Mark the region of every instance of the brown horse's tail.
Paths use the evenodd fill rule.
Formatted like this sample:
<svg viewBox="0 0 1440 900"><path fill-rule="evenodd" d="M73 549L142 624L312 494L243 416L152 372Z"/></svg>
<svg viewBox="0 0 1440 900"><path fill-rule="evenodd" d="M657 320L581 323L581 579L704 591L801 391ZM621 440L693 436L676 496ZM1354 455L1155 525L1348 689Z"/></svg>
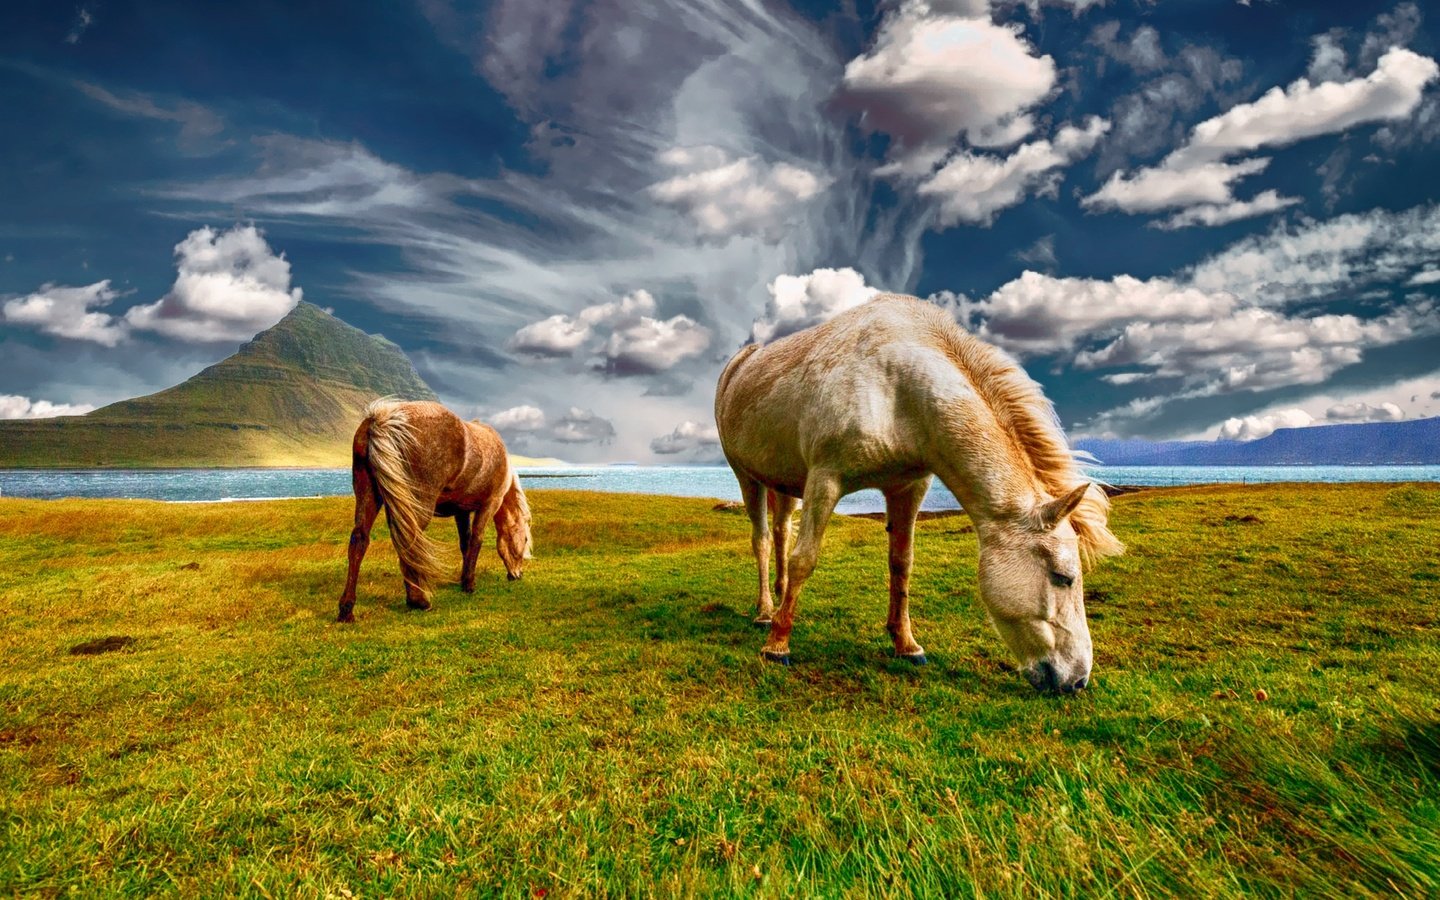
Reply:
<svg viewBox="0 0 1440 900"><path fill-rule="evenodd" d="M408 459L415 450L416 436L403 404L387 399L373 401L366 409L365 419L370 424L366 461L377 485L397 554L408 573L413 573L414 580L407 574L407 581L423 594L428 596L430 583L444 575L436 544L425 534L424 526L434 511L418 499Z"/></svg>

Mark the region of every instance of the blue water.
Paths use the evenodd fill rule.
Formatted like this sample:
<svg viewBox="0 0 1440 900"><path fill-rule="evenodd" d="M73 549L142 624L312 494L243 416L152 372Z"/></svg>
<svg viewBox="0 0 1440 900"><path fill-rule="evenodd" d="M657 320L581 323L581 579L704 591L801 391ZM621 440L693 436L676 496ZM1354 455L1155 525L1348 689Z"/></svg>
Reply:
<svg viewBox="0 0 1440 900"><path fill-rule="evenodd" d="M166 469L162 470L0 470L0 497L59 498L63 497L132 498L196 502L349 495L351 489L349 469ZM1092 476L1116 485L1166 486L1219 483L1440 481L1440 466L1408 466L1134 467L1116 466L1091 468ZM568 489L739 499L737 484L729 468L712 466L598 466L520 469L527 490ZM873 512L884 509L879 492L865 491L844 498L837 510L843 513ZM958 509L953 496L937 483L933 486L924 503L925 510Z"/></svg>

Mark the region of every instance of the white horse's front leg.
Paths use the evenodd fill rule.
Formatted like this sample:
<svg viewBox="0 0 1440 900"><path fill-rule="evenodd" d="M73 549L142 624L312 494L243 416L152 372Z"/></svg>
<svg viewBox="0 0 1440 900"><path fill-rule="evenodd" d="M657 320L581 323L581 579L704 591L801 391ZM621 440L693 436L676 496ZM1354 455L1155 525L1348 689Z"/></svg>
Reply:
<svg viewBox="0 0 1440 900"><path fill-rule="evenodd" d="M887 630L893 638L896 655L918 665L926 664L925 650L913 639L908 608L908 587L913 560L913 538L914 528L920 507L930 483L929 477L887 494L887 529L889 540L889 588L890 598Z"/></svg>
<svg viewBox="0 0 1440 900"><path fill-rule="evenodd" d="M790 554L787 575L786 590L780 607L774 616L769 638L762 651L763 656L769 660L788 665L790 661L788 641L793 625L799 594L805 582L814 571L828 521L841 495L841 482L836 474L812 469L807 478L799 534L794 551Z"/></svg>
<svg viewBox="0 0 1440 900"><path fill-rule="evenodd" d="M787 591L789 557L792 547L794 537L791 520L799 499L773 491L769 492L771 523L771 531L775 562L774 595L783 598Z"/></svg>
<svg viewBox="0 0 1440 900"><path fill-rule="evenodd" d="M755 625L770 625L774 612L774 606L770 591L769 578L769 561L771 549L771 538L767 525L766 488L757 481L737 475L742 496L752 527L752 551L757 565L759 592L756 609Z"/></svg>

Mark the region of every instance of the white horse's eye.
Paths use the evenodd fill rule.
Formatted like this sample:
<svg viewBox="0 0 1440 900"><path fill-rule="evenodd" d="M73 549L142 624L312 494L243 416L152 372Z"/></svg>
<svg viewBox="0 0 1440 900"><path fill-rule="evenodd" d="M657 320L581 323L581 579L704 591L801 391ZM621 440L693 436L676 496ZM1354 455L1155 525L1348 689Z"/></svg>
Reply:
<svg viewBox="0 0 1440 900"><path fill-rule="evenodd" d="M1062 588L1068 588L1072 586L1075 580L1073 576L1058 572L1051 572L1050 579L1053 585Z"/></svg>

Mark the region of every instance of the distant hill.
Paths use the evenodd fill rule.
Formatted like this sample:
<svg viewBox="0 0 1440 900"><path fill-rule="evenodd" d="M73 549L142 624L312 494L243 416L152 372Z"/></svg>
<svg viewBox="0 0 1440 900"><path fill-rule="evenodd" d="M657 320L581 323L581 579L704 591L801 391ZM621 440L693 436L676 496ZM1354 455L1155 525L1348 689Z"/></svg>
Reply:
<svg viewBox="0 0 1440 900"><path fill-rule="evenodd" d="M1108 465L1371 465L1440 464L1440 417L1410 421L1319 426L1278 430L1267 437L1252 441L1193 441L1159 442L1139 440L1079 439L1075 448L1089 452Z"/></svg>
<svg viewBox="0 0 1440 900"><path fill-rule="evenodd" d="M275 326L261 333L228 358L208 368L183 383L151 395L115 403L82 416L0 422L0 467L12 467L349 466L350 442L365 405L377 397L393 395L408 399L437 399L399 347L381 336L366 334L309 303L301 302Z"/></svg>

